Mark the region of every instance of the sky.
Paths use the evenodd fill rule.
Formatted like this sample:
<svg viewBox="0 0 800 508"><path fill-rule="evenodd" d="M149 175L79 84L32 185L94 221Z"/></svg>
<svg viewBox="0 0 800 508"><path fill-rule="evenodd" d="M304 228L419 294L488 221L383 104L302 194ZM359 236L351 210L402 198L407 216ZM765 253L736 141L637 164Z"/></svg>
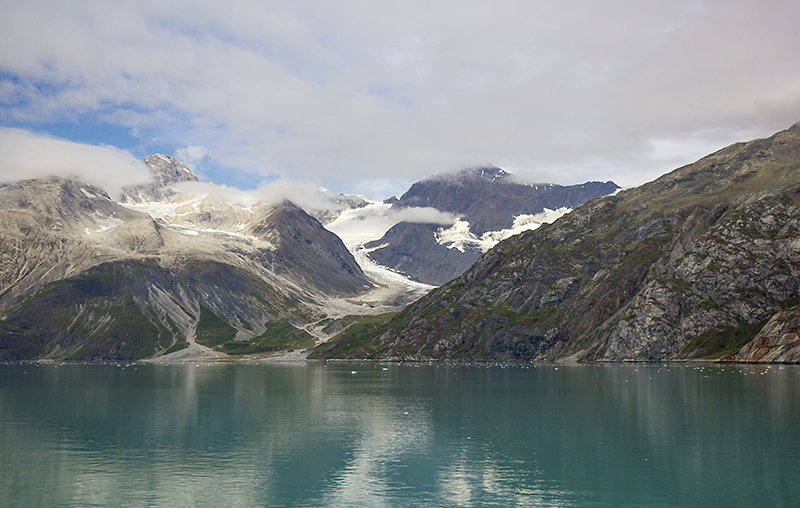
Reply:
<svg viewBox="0 0 800 508"><path fill-rule="evenodd" d="M0 181L52 174L79 174L111 187L141 180L147 172L137 160L157 152L176 156L204 180L249 191L284 182L320 185L335 192L358 193L377 199L401 194L413 182L434 174L487 164L496 165L528 181L567 184L609 179L625 187L638 185L732 143L770 135L800 121L800 6L796 0L507 0L479 1L251 0L211 1L4 0L0 26Z"/></svg>

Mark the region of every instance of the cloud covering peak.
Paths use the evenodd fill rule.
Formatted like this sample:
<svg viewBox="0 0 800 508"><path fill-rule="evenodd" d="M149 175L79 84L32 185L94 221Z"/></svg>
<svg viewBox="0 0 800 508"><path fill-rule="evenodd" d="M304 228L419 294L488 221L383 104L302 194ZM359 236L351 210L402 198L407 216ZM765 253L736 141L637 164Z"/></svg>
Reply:
<svg viewBox="0 0 800 508"><path fill-rule="evenodd" d="M135 158L130 152L107 146L98 146L76 143L19 129L0 127L0 182L9 183L32 178L44 178L50 176L79 177L97 185L112 194L126 185L152 182L152 172L142 161Z"/></svg>

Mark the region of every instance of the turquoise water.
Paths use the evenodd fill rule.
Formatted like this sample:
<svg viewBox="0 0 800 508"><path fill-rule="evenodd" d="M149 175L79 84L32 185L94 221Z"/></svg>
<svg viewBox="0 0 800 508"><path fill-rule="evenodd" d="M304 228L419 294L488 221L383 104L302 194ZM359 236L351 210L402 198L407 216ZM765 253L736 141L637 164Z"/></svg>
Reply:
<svg viewBox="0 0 800 508"><path fill-rule="evenodd" d="M723 507L787 507L800 505L800 369L790 366L757 367L728 365L474 366L311 363L307 364L89 365L84 364L0 365L0 507L201 507L432 506Z"/></svg>

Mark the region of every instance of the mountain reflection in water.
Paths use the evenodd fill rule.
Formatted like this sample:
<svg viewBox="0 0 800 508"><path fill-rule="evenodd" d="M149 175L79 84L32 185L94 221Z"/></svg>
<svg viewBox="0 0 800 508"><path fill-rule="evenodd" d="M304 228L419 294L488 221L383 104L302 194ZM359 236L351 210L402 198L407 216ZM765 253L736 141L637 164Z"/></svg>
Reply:
<svg viewBox="0 0 800 508"><path fill-rule="evenodd" d="M791 506L800 496L795 476L800 466L800 368L789 366L758 367L729 365L602 365L598 366L309 364L132 364L13 364L0 366L0 497L5 507L42 506L196 506Z"/></svg>

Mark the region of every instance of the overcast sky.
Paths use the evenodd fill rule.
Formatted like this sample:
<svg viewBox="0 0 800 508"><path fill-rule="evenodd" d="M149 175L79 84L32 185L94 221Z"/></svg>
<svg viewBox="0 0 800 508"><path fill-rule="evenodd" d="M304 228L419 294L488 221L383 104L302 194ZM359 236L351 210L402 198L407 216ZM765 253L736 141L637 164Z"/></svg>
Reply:
<svg viewBox="0 0 800 508"><path fill-rule="evenodd" d="M70 157L85 163L84 173L109 181L141 178L126 157L139 158L158 152L177 156L204 179L248 190L275 179L313 182L338 192L360 192L380 199L402 191L412 182L438 172L491 163L532 181L567 184L608 179L624 186L638 185L733 142L772 135L800 120L800 3L796 0L590 0L396 1L211 1L3 0L0 31L0 181L44 171L41 160L53 161L53 172L77 171ZM28 152L39 151L37 163L25 167Z"/></svg>

